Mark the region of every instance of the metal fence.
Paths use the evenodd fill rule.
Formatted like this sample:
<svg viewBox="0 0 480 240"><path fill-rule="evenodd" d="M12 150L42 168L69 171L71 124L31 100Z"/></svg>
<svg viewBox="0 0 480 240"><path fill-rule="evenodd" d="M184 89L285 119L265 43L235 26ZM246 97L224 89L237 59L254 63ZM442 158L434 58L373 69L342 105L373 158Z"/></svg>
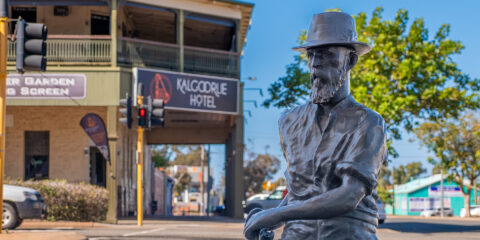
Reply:
<svg viewBox="0 0 480 240"><path fill-rule="evenodd" d="M48 39L46 42L46 47L47 51L46 55L47 61L54 62L64 62L87 63L110 62L111 57L110 50L111 39ZM8 61L15 61L16 56L15 51L17 42L8 40Z"/></svg>

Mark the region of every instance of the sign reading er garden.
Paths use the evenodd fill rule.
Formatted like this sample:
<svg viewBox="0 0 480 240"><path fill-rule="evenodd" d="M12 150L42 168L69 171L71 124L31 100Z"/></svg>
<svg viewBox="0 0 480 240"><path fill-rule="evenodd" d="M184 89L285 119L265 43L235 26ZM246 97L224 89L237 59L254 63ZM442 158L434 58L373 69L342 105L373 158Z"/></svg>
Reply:
<svg viewBox="0 0 480 240"><path fill-rule="evenodd" d="M8 74L7 77L6 92L7 98L12 99L16 98L21 99L84 99L86 96L86 76L83 74Z"/></svg>
<svg viewBox="0 0 480 240"><path fill-rule="evenodd" d="M163 99L165 104L165 109L175 109L196 111L215 112L229 114L238 114L238 87L239 81L234 79L225 78L182 73L166 71L136 68L134 71L135 83L137 87L141 82L143 85L143 96L150 96L154 99Z"/></svg>

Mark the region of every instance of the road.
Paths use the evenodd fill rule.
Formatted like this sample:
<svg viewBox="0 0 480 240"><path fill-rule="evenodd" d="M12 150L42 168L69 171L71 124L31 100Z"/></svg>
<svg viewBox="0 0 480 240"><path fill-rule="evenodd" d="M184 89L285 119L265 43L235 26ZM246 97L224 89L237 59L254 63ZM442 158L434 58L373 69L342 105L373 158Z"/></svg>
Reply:
<svg viewBox="0 0 480 240"><path fill-rule="evenodd" d="M24 232L32 231L41 232L49 232L60 231L71 232L85 236L90 240L142 240L165 239L179 240L188 239L199 240L208 239L212 240L223 239L227 240L234 239L242 239L243 222L220 217L212 218L199 217L195 218L191 217L189 218L176 218L149 220L144 220L144 227L138 227L135 220L121 220L118 225L104 224L96 224L92 227L78 228L40 229L29 229L21 228L15 231ZM407 217L390 217L385 224L380 225L377 236L381 240L453 240L465 240L476 239L480 240L480 219L467 220L458 218L429 218ZM276 240L280 237L281 231L276 231Z"/></svg>

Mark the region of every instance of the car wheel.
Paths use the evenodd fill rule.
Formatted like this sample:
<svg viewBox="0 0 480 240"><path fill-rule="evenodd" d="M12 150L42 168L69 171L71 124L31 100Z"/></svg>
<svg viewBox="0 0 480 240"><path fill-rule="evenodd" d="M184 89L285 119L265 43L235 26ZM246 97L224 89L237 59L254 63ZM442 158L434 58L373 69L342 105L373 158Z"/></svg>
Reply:
<svg viewBox="0 0 480 240"><path fill-rule="evenodd" d="M14 227L14 229L18 227L22 224L23 220L23 219L18 218L18 219Z"/></svg>
<svg viewBox="0 0 480 240"><path fill-rule="evenodd" d="M378 222L379 224L383 224L385 221L385 219L379 219Z"/></svg>
<svg viewBox="0 0 480 240"><path fill-rule="evenodd" d="M3 205L2 224L2 229L13 229L17 226L18 218L19 220L17 213L15 209L11 204L4 202Z"/></svg>

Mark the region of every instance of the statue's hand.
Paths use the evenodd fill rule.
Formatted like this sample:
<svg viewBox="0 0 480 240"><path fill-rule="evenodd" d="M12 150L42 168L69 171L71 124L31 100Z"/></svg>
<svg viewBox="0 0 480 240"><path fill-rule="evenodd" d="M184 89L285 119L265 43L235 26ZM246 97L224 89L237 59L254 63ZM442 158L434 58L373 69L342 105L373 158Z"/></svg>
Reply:
<svg viewBox="0 0 480 240"><path fill-rule="evenodd" d="M250 212L246 220L244 230L244 234L247 239L250 240L258 239L258 237L260 230L265 228L268 229L272 229L281 224L281 220L275 208L262 211L261 209L255 209Z"/></svg>

